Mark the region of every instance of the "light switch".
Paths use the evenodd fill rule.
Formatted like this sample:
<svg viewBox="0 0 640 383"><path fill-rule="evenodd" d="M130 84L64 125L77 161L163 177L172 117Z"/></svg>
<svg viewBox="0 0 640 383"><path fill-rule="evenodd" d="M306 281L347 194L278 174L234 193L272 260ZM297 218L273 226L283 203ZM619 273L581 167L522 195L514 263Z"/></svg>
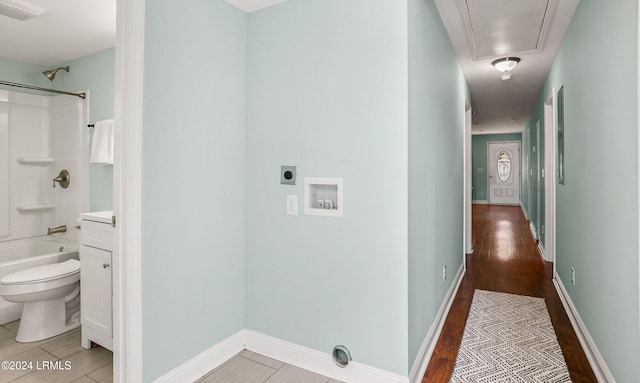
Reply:
<svg viewBox="0 0 640 383"><path fill-rule="evenodd" d="M286 204L286 214L289 215L298 215L298 199L297 195L287 195Z"/></svg>

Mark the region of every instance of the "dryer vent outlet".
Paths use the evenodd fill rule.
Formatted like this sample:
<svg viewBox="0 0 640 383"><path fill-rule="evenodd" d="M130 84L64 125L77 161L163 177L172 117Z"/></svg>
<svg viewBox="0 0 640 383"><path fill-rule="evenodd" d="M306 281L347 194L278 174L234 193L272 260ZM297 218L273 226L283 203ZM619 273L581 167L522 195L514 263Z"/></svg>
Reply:
<svg viewBox="0 0 640 383"><path fill-rule="evenodd" d="M346 367L352 359L351 354L347 347L342 345L338 345L334 347L332 354L333 360L336 365L342 368Z"/></svg>

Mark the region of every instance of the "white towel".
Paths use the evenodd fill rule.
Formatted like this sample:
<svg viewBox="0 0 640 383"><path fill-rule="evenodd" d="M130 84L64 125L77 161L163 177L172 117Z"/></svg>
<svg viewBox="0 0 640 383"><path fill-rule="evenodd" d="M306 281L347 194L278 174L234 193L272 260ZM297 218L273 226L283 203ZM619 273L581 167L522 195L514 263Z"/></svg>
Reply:
<svg viewBox="0 0 640 383"><path fill-rule="evenodd" d="M94 133L92 142L90 163L109 165L113 165L114 151L114 120L110 119L96 122L94 128Z"/></svg>

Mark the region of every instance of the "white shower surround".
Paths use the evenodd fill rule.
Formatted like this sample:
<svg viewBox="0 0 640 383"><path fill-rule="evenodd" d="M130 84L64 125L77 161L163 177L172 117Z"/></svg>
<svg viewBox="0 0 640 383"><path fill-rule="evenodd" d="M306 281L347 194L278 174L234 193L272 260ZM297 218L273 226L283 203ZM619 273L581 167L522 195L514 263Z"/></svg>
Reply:
<svg viewBox="0 0 640 383"><path fill-rule="evenodd" d="M74 228L80 213L88 210L88 155L87 100L65 95L47 96L0 90L0 179L9 181L0 183L0 242L9 241L45 235L48 227L67 225L67 233L55 236L77 241L79 233ZM52 180L63 169L67 169L72 177L68 188L52 187Z"/></svg>

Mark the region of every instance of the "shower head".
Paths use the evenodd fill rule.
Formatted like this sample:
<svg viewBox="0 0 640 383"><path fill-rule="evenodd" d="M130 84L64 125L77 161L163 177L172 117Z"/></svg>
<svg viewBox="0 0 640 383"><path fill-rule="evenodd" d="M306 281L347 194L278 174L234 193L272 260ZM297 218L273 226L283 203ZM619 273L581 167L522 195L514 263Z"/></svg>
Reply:
<svg viewBox="0 0 640 383"><path fill-rule="evenodd" d="M64 71L69 72L70 67L68 66L64 67L58 67L52 70L49 70L42 72L50 81L53 81L57 72L61 70L66 70Z"/></svg>

